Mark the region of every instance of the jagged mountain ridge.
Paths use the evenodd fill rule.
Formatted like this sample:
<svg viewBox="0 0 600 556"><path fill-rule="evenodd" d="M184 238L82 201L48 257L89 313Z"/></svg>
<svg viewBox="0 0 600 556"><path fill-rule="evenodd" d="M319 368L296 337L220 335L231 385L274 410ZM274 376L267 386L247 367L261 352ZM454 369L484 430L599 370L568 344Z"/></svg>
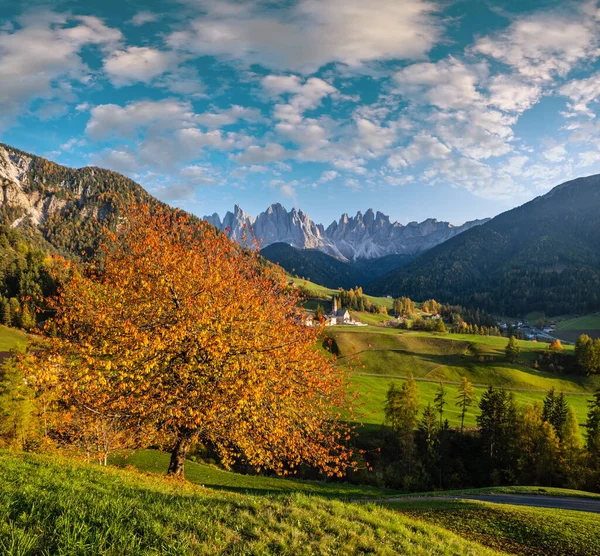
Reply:
<svg viewBox="0 0 600 556"><path fill-rule="evenodd" d="M485 223L487 219L468 222L458 227L446 222L440 222L435 219L428 219L420 223L414 222L404 225L397 222L391 222L389 217L380 212L369 209L363 214L359 211L353 218L344 213L338 221L334 221L326 228L321 224L315 223L304 211L293 208L289 213L280 203L275 203L255 218L248 215L237 204L232 212L227 212L222 221L217 213L203 218L222 231L228 231L230 237L239 242L248 241L251 234L261 242L261 247L265 248L276 243L286 243L298 249L315 249L342 260L375 259L390 255L413 255L421 253L473 227Z"/></svg>

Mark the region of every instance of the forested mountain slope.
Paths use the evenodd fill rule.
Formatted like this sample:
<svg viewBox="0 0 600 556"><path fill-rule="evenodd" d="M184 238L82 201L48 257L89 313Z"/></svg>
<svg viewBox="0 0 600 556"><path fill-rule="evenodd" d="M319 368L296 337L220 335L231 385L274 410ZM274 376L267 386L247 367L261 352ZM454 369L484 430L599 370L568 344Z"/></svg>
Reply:
<svg viewBox="0 0 600 556"><path fill-rule="evenodd" d="M28 154L6 145L0 144L0 184L2 188L0 199L0 223L17 229L39 240L43 238L46 242L65 254L69 253L79 256L92 254L98 246L100 228L104 225L110 226L117 220L119 204L133 201L158 202L135 182L115 172L94 167L75 169L65 167L42 158Z"/></svg>
<svg viewBox="0 0 600 556"><path fill-rule="evenodd" d="M548 193L465 232L432 249L400 270L392 272L370 284L367 291L381 295L407 295L416 299L435 298L443 302L475 306L495 313L515 316L541 310L548 315L589 312L600 309L600 174L562 183Z"/></svg>
<svg viewBox="0 0 600 556"><path fill-rule="evenodd" d="M261 255L268 260L279 265L290 273L307 279L324 286L331 288L341 287L347 289L362 285L372 280L406 264L415 257L411 255L389 255L375 259L359 259L352 261L343 261L316 249L298 249L286 243L274 243L261 250Z"/></svg>

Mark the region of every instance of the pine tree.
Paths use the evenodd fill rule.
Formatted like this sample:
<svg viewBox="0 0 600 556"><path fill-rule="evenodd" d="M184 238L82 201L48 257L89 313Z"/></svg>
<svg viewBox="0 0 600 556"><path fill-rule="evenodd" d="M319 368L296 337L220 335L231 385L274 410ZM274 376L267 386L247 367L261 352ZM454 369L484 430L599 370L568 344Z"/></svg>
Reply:
<svg viewBox="0 0 600 556"><path fill-rule="evenodd" d="M442 382L440 381L434 400L434 406L439 416L440 430L443 426L443 416L444 406L447 405L446 399L446 391L444 387Z"/></svg>
<svg viewBox="0 0 600 556"><path fill-rule="evenodd" d="M3 324L7 326L11 326L12 322L10 303L7 298L3 298L0 307L0 318Z"/></svg>
<svg viewBox="0 0 600 556"><path fill-rule="evenodd" d="M600 389L595 394L593 400L588 402L589 410L588 408L587 421L585 427L587 430L587 449L591 456L595 458L600 458Z"/></svg>
<svg viewBox="0 0 600 556"><path fill-rule="evenodd" d="M563 429L565 425L569 411L569 405L564 394L562 392L557 395L553 386L547 394L543 402L543 410L542 417L544 421L549 423L553 426L558 437L562 439Z"/></svg>
<svg viewBox="0 0 600 556"><path fill-rule="evenodd" d="M468 406L471 407L475 400L475 396L473 384L464 376L463 376L459 385L458 390L456 406L461 409L461 434L464 430L464 421Z"/></svg>

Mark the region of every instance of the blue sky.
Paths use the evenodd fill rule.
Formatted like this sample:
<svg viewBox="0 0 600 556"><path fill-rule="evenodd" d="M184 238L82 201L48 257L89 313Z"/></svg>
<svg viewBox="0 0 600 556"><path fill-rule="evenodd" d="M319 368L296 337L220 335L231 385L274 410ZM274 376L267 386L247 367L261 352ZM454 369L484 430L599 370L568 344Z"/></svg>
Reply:
<svg viewBox="0 0 600 556"><path fill-rule="evenodd" d="M0 0L0 141L72 166L99 165L130 175L158 198L200 215L217 212L222 215L236 203L254 216L274 201L301 208L319 222L328 223L342 213L375 208L404 223L431 217L456 223L493 215L522 203L573 177L600 172L600 124L597 117L600 92L600 9L597 1L563 2L548 1L302 0L277 2L217 0L142 1L133 0L17 2Z"/></svg>

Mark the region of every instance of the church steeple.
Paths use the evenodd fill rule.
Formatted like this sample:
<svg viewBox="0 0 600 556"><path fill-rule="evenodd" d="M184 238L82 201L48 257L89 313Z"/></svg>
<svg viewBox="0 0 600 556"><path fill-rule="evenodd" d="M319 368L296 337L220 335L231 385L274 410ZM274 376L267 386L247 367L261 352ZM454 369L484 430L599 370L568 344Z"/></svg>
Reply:
<svg viewBox="0 0 600 556"><path fill-rule="evenodd" d="M335 294L331 297L333 297L332 304L332 314L334 315L336 314L338 309L337 304L337 298Z"/></svg>

